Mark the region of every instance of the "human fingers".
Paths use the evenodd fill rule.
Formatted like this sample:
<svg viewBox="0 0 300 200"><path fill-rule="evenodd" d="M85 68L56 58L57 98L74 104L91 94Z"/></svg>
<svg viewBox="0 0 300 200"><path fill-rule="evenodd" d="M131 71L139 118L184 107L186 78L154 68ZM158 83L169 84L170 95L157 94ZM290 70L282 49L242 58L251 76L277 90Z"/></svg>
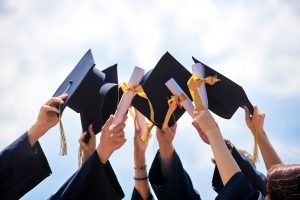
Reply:
<svg viewBox="0 0 300 200"><path fill-rule="evenodd" d="M249 110L247 106L244 106L245 114L245 121L247 122L251 120L250 115L250 114Z"/></svg>
<svg viewBox="0 0 300 200"><path fill-rule="evenodd" d="M127 140L125 137L124 139L123 139L118 142L114 143L113 147L114 149L115 150L116 150L123 146Z"/></svg>
<svg viewBox="0 0 300 200"><path fill-rule="evenodd" d="M82 132L78 141L79 141L79 143L84 140L84 138L87 133L86 131L84 132Z"/></svg>
<svg viewBox="0 0 300 200"><path fill-rule="evenodd" d="M113 143L117 144L115 143L121 143L125 140L126 140L125 136L120 136L122 137L117 137L113 139Z"/></svg>
<svg viewBox="0 0 300 200"><path fill-rule="evenodd" d="M177 125L177 123L175 123L171 128L170 127L171 131L173 131L173 133L176 133Z"/></svg>
<svg viewBox="0 0 300 200"><path fill-rule="evenodd" d="M51 106L59 104L63 104L65 102L63 100L57 97L53 97L49 99L45 104L46 105L50 105L48 106L53 105Z"/></svg>
<svg viewBox="0 0 300 200"><path fill-rule="evenodd" d="M257 117L258 115L258 108L255 104L253 107L254 108L253 117Z"/></svg>
<svg viewBox="0 0 300 200"><path fill-rule="evenodd" d="M115 138L122 138L123 137L124 139L125 135L125 132L123 131L119 131L119 132L111 134L110 137L110 138L114 139Z"/></svg>
<svg viewBox="0 0 300 200"><path fill-rule="evenodd" d="M65 100L68 96L68 94L66 93L64 93L57 97L58 98L62 100Z"/></svg>
<svg viewBox="0 0 300 200"><path fill-rule="evenodd" d="M93 126L91 123L88 128L91 139L92 138L96 137L95 136L95 134L93 130Z"/></svg>
<svg viewBox="0 0 300 200"><path fill-rule="evenodd" d="M113 115L110 115L109 119L108 119L102 127L102 130L108 130L109 128L112 124L113 119Z"/></svg>
<svg viewBox="0 0 300 200"><path fill-rule="evenodd" d="M43 105L42 108L43 111L48 112L54 112L58 114L61 112L55 107L46 105Z"/></svg>
<svg viewBox="0 0 300 200"><path fill-rule="evenodd" d="M110 127L110 131L112 131L114 133L120 132L121 131L125 128L126 124L124 123L122 123L117 125L113 125Z"/></svg>
<svg viewBox="0 0 300 200"><path fill-rule="evenodd" d="M194 116L197 116L199 113L199 111L195 109L193 112Z"/></svg>

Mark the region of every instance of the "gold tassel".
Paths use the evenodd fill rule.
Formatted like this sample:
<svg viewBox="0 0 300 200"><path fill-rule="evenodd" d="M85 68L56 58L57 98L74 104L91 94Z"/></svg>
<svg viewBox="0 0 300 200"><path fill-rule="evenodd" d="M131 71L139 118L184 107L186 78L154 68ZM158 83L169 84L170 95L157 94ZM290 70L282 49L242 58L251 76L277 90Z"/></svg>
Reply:
<svg viewBox="0 0 300 200"><path fill-rule="evenodd" d="M150 122L148 123L147 124L147 128L146 132L142 134L141 138L143 142L147 142L149 139L151 135L151 131L154 126L154 123ZM130 115L131 116L133 120L137 120L135 118L137 117L135 109L132 107L130 107L128 111L129 111ZM136 123L138 123L137 121Z"/></svg>
<svg viewBox="0 0 300 200"><path fill-rule="evenodd" d="M154 123L150 122L147 124L147 131L143 134L141 138L143 142L147 142L149 139L151 135L151 131L154 126Z"/></svg>
<svg viewBox="0 0 300 200"><path fill-rule="evenodd" d="M132 86L128 83L122 82L124 83L120 83L118 87L118 100L119 98L119 89L121 88L123 92L125 94L130 91L134 92L139 96L147 100L149 106L150 112L150 118L152 122L148 122L150 123L147 125L147 131L142 135L142 139L144 142L148 141L149 138L151 134L151 131L154 126L154 110L151 102L149 98L148 98L141 85ZM129 109L129 111L134 120L135 116L134 112Z"/></svg>
<svg viewBox="0 0 300 200"><path fill-rule="evenodd" d="M175 116L173 114L175 110L176 110L178 106L181 107L181 105L180 103L184 101L188 98L184 92L183 92L178 96L171 96L171 97L168 101L168 103L169 107L164 120L162 127L162 129L166 129L168 126L169 121L171 117L171 116Z"/></svg>
<svg viewBox="0 0 300 200"><path fill-rule="evenodd" d="M60 155L62 156L67 155L67 146L65 134L62 122L62 114L59 114L59 119L60 135Z"/></svg>

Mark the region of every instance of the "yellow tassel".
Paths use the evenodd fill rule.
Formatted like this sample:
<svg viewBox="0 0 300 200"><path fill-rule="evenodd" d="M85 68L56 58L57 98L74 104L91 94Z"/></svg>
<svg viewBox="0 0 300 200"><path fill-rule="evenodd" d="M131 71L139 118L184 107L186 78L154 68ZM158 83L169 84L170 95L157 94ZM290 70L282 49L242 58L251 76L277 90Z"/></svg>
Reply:
<svg viewBox="0 0 300 200"><path fill-rule="evenodd" d="M149 122L149 124L147 126L147 131L143 134L141 138L143 140L141 141L147 142L149 139L151 135L151 131L154 126L154 123Z"/></svg>
<svg viewBox="0 0 300 200"><path fill-rule="evenodd" d="M59 114L59 119L60 135L60 155L62 156L67 155L67 146L66 139L63 126L61 118L62 118L62 114Z"/></svg>
<svg viewBox="0 0 300 200"><path fill-rule="evenodd" d="M258 146L258 142L257 131L255 127L254 132L254 143L253 156L252 163L256 164L255 163L258 161L258 150L259 152Z"/></svg>
<svg viewBox="0 0 300 200"><path fill-rule="evenodd" d="M147 128L146 132L142 134L141 138L143 142L147 142L149 139L151 135L151 131L154 126L155 125L151 122L147 123ZM133 120L136 120L137 115L136 114L135 109L132 107L130 107L128 111L129 111L130 115L131 116Z"/></svg>

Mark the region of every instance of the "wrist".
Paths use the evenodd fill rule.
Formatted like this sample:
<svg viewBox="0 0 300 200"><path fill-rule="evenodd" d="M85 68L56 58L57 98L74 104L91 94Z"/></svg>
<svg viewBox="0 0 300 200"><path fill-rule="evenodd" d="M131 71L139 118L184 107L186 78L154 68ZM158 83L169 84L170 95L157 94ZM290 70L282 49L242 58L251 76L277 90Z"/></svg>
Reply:
<svg viewBox="0 0 300 200"><path fill-rule="evenodd" d="M173 157L174 149L173 145L171 144L167 145L160 146L160 157L163 159L171 159Z"/></svg>
<svg viewBox="0 0 300 200"><path fill-rule="evenodd" d="M134 159L134 162L135 166L141 166L145 165L146 160L145 157L137 157L135 155Z"/></svg>
<svg viewBox="0 0 300 200"><path fill-rule="evenodd" d="M210 143L211 143L211 141L220 139L220 137L223 141L223 139L222 135L219 129L213 129L209 130L205 133Z"/></svg>
<svg viewBox="0 0 300 200"><path fill-rule="evenodd" d="M213 132L215 133L208 134L208 139L212 147L213 146L216 144L223 143L224 143L225 146L225 143L223 137L219 131L217 132Z"/></svg>
<svg viewBox="0 0 300 200"><path fill-rule="evenodd" d="M97 149L97 153L100 160L102 164L106 164L111 154L111 153L108 152L103 149L101 145L99 145L99 147Z"/></svg>
<svg viewBox="0 0 300 200"><path fill-rule="evenodd" d="M36 131L42 135L46 133L49 129L45 124L39 123L38 121L32 126L35 130Z"/></svg>
<svg viewBox="0 0 300 200"><path fill-rule="evenodd" d="M43 136L47 131L47 130L35 123L27 132L28 134L28 138L31 145L32 147L39 139L39 138Z"/></svg>

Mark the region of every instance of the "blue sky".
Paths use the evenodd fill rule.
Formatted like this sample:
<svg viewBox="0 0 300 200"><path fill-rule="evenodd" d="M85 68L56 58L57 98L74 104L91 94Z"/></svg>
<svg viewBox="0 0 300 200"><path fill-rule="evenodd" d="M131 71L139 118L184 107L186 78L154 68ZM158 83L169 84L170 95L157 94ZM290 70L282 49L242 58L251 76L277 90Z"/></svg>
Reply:
<svg viewBox="0 0 300 200"><path fill-rule="evenodd" d="M266 114L265 126L270 138L283 160L288 163L300 163L299 133L300 127L298 117L300 109L300 14L300 4L297 0L279 1L274 0L258 1L222 1L198 0L131 1L113 0L109 2L92 0L41 1L33 0L24 1L18 0L13 1L1 0L0 5L0 95L0 149L2 149L24 132L34 123L40 107L50 97L86 51L91 48L96 62L96 67L100 70L118 62L119 81L128 81L134 65L150 70L167 50L191 71L192 55L242 85L251 101L259 106ZM59 157L59 127L54 127L40 141L54 173L26 195L22 199L45 199L55 192L77 168L77 142L81 129L79 115L66 108L63 120L69 149L68 156ZM195 187L204 199L212 199L215 195L210 186L213 167L210 161L211 148L203 143L191 125L191 118L186 114L179 120L177 134L174 145L191 177ZM125 199L129 199L133 185L133 143L133 131L132 120L129 120L126 127L127 143L118 151L114 153L110 160L126 195ZM238 146L252 152L253 140L245 124L243 110L239 109L231 120L226 120L216 117L224 135ZM157 149L157 143L154 136L149 145L146 164L150 165ZM265 171L261 156L258 169Z"/></svg>

